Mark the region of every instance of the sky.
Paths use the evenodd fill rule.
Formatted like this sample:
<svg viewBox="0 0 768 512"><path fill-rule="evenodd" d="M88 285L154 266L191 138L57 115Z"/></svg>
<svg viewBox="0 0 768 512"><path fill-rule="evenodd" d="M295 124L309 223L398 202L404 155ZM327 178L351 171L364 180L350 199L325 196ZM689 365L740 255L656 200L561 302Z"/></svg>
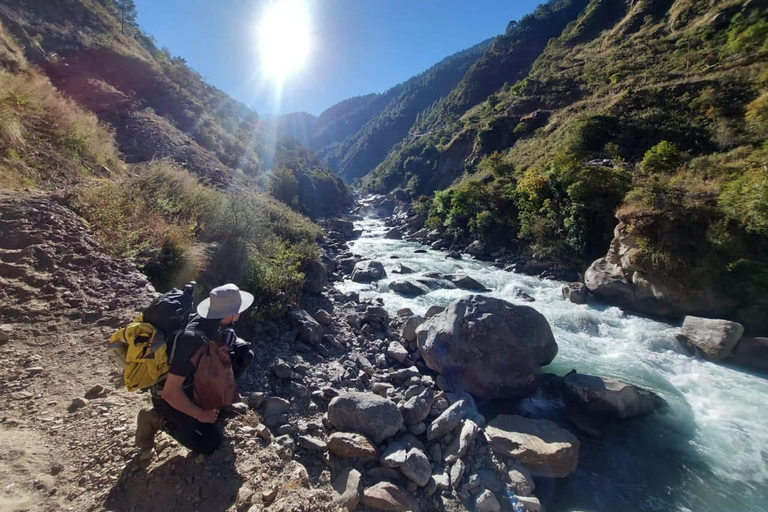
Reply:
<svg viewBox="0 0 768 512"><path fill-rule="evenodd" d="M447 56L502 33L510 20L517 20L534 9L543 0L301 0L308 8L310 51L304 66L279 85L264 75L257 28L268 4L276 0L135 0L138 10L138 23L144 31L155 37L159 46L168 48L172 54L183 58L210 83L264 115L302 111L318 115L327 108L347 98L373 92L380 93L427 69Z"/></svg>

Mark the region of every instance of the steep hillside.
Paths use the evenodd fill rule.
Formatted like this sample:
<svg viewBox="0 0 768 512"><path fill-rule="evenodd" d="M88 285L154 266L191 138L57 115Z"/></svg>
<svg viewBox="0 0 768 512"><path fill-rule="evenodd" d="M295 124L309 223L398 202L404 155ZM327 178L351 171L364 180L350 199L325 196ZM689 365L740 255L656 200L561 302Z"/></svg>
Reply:
<svg viewBox="0 0 768 512"><path fill-rule="evenodd" d="M424 111L451 91L461 79L469 68L491 43L487 41L448 57L423 73L381 94L374 94L348 99L328 109L317 118L304 114L292 114L281 118L281 129L317 152L328 165L347 181L363 177L373 169L395 145L405 139Z"/></svg>
<svg viewBox="0 0 768 512"><path fill-rule="evenodd" d="M422 119L419 132L397 148L362 182L366 190L383 192L403 186L414 196L439 191L433 201L419 203L429 214L429 227L443 230L457 245L479 239L491 249L528 247L534 259L565 262L583 271L592 260L614 247L612 276L625 284L622 292L595 285L596 295L653 314L684 314L731 315L750 325L765 327L755 314L765 308L768 270L763 263L768 255L766 148L768 7L762 2L683 0L551 2L509 28L469 71L461 83ZM558 31L545 45L540 38L545 28ZM625 283L631 276L647 284Z"/></svg>

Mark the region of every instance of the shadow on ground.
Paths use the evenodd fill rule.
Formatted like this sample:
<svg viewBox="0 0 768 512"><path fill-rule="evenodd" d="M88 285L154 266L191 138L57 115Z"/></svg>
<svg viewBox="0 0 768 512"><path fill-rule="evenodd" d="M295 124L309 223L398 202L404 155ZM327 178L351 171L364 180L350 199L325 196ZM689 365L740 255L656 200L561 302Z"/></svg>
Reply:
<svg viewBox="0 0 768 512"><path fill-rule="evenodd" d="M196 463L194 456L177 455L158 465L146 466L135 460L128 463L118 481L107 496L104 506L106 510L118 512L172 512L179 511L222 512L232 507L235 503L243 480L236 470L234 448L231 443L226 442L212 455L200 463Z"/></svg>

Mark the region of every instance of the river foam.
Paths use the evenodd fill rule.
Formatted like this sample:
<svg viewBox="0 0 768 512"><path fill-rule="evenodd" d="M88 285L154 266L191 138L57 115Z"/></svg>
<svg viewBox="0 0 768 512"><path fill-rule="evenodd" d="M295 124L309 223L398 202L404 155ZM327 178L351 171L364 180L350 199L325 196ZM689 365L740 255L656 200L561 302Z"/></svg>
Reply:
<svg viewBox="0 0 768 512"><path fill-rule="evenodd" d="M407 307L421 315L433 304L444 306L469 293L461 290L437 290L416 298L405 298L387 290L388 282L409 277L391 273L398 262L416 271L410 278L427 272L466 273L492 290L485 294L534 307L549 320L560 349L556 360L544 370L562 375L574 368L580 372L617 378L655 391L667 401L667 407L649 417L629 421L599 440L583 439L579 470L565 481L541 481L537 493L551 511L629 511L762 512L768 510L768 377L725 365L698 360L687 355L674 338L680 327L624 313L621 309L595 303L576 305L563 300L560 289L563 283L505 272L480 261L446 259L443 252L414 253L421 245L382 237L388 228L380 220L368 219L356 224L363 229L363 236L349 244L353 254L383 262L389 277L371 286L347 281L336 285L342 291L359 291L362 298L382 297L389 312ZM536 299L529 304L516 296L518 289Z"/></svg>

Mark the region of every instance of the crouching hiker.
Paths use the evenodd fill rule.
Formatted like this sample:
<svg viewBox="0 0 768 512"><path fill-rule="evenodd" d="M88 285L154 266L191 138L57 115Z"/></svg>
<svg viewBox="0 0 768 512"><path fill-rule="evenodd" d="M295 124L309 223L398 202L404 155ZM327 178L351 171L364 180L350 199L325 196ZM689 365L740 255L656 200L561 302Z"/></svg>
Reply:
<svg viewBox="0 0 768 512"><path fill-rule="evenodd" d="M162 429L181 444L193 451L208 455L218 448L222 441L221 433L215 424L221 408L233 404L238 398L236 380L250 365L254 357L250 344L236 336L233 327L242 312L252 305L254 298L252 294L240 290L233 284L227 284L211 290L209 298L198 304L197 311L170 349L169 370L166 378L152 388L152 409L140 410L137 420L136 444L142 450L141 459L151 458L155 434Z"/></svg>

